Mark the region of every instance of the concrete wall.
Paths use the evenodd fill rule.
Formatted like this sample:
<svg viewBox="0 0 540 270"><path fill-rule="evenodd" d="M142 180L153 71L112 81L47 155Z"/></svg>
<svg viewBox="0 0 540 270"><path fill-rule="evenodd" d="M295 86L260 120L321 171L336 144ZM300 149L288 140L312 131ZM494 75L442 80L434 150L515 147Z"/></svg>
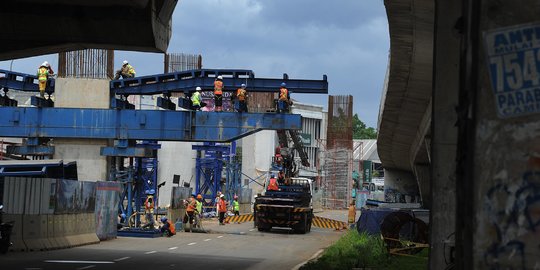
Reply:
<svg viewBox="0 0 540 270"><path fill-rule="evenodd" d="M472 38L478 40L480 45L472 53L474 62L470 67L472 72L477 71L478 75L472 77L471 84L474 88L476 99L472 99L474 124L469 139L474 140L473 148L469 153L473 154L472 165L472 173L467 180L472 182L474 192L471 199L473 212L471 223L473 231L464 233L472 235L472 240L463 242L473 250L472 267L476 269L539 269L540 262L540 113L504 118L498 117L494 92L485 63L489 62L486 58L482 37L484 31L538 21L538 14L540 10L540 2L531 0L507 1L486 0L481 2L479 16L473 12L473 16L480 19L478 32L472 32ZM504 76L503 80L511 81L520 78L532 81L532 88L538 91L539 82L537 50L530 50L532 64L529 68L520 61L507 62L505 57L505 64L516 63L519 70L513 70L508 64L503 68ZM533 46L537 48L539 38L537 34L532 36ZM538 95L530 98L535 100L531 106L538 106ZM529 44L525 41L516 45ZM515 74L523 69L523 74ZM526 77L529 73L533 79ZM518 90L510 90L511 94ZM526 88L517 86L517 89ZM526 50L530 47L522 47ZM510 57L516 54L510 53Z"/></svg>
<svg viewBox="0 0 540 270"><path fill-rule="evenodd" d="M249 179L245 175L246 175L253 179L267 172L271 165L271 161L277 142L277 138L276 131L270 130L267 130L259 132L242 139L242 172L246 174L241 177L243 186L245 179ZM254 195L262 191L262 187L255 183L251 183L248 187L253 189L253 195ZM264 178L260 178L256 181L263 183Z"/></svg>
<svg viewBox="0 0 540 270"><path fill-rule="evenodd" d="M405 201L400 202L416 202L420 199L417 181L412 173L408 171L393 169L385 169L385 201L395 202L399 202L400 198Z"/></svg>
<svg viewBox="0 0 540 270"><path fill-rule="evenodd" d="M431 154L431 186L430 195L431 199L430 216L430 269L445 269L451 261L450 250L452 236L455 231L456 215L456 175L457 121L456 108L458 103L460 48L461 36L455 26L461 14L461 1L438 1L436 7L436 13L445 15L436 16L436 37L434 43L434 72L433 76L434 86L432 100L432 125Z"/></svg>
<svg viewBox="0 0 540 270"><path fill-rule="evenodd" d="M107 140L71 139L54 139L55 151L54 158L58 159L73 160L77 161L79 180L102 181L107 180L107 161L106 157L100 155L100 148L107 145ZM109 108L109 80L99 79L65 78L58 78L55 83L55 107L74 108Z"/></svg>
<svg viewBox="0 0 540 270"><path fill-rule="evenodd" d="M190 186L195 190L195 164L196 152L190 147L195 143L189 142L161 142L161 148L158 152L158 183L166 181L166 185L159 190L159 204L161 208L170 204L171 194L173 185L172 181L175 174L180 175L180 186L182 186L184 182L190 182Z"/></svg>

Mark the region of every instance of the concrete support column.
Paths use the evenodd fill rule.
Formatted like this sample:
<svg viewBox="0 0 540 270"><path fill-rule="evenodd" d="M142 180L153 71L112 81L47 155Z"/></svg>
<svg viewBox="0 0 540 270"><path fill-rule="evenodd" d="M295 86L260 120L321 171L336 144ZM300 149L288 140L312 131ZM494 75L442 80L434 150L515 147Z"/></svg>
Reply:
<svg viewBox="0 0 540 270"><path fill-rule="evenodd" d="M457 119L456 108L458 103L460 50L461 35L455 27L462 13L461 3L457 1L436 1L435 14L434 69L433 78L432 107L433 113L432 117L431 162L431 195L432 199L430 211L430 259L429 263L430 269L445 269L450 261L450 243L446 243L453 239L452 235L455 231L456 213L456 166L457 128L456 123Z"/></svg>
<svg viewBox="0 0 540 270"><path fill-rule="evenodd" d="M107 169L107 158L100 155L100 148L107 145L107 140L73 139L54 139L55 151L54 158L69 161L77 160L78 174L78 180L101 181L106 181L108 172ZM55 85L55 107L64 108L95 108L102 109L109 108L109 88L109 80L103 79L60 78L57 78ZM70 121L70 119L65 119L65 121Z"/></svg>
<svg viewBox="0 0 540 270"><path fill-rule="evenodd" d="M459 214L469 226L458 227L461 236L459 245L463 246L464 257L459 259L458 269L536 269L540 267L540 213L540 113L535 112L539 102L538 97L530 93L538 90L539 84L538 56L539 32L538 16L540 5L539 1L527 0L506 1L494 0L475 1L467 0L466 25L467 30L466 59L469 60L464 67L467 76L464 80L462 91L466 96L460 105L469 107L467 123L463 130L463 139L473 143L463 145L462 153L466 153L468 159L461 159L460 168L465 171L463 181L470 183L471 193L466 193L469 197L458 198ZM494 89L497 85L491 83L486 63L495 63L503 60L497 82L503 82L503 92L506 98L519 99L520 95L529 97L518 103L507 103L508 108L529 108L530 114L516 114L515 111L503 118L498 115L498 101ZM487 60L484 40L486 31L500 31L496 37L497 41L508 41L499 55L493 55ZM521 79L532 85L528 86L519 83ZM535 22L535 28L524 25ZM524 39L527 32L536 33ZM513 85L514 80L518 80L518 85Z"/></svg>

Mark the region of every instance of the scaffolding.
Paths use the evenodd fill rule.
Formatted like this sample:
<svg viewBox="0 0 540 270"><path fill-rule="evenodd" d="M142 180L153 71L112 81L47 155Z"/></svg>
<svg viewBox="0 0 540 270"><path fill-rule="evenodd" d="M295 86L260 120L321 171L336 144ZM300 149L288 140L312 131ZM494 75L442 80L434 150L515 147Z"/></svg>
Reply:
<svg viewBox="0 0 540 270"><path fill-rule="evenodd" d="M322 161L320 166L322 177L321 176L322 201L323 207L334 209L347 208L351 200L353 159L352 120L353 99L351 95L346 96L329 96L327 137L326 141L321 140L322 149L325 149L322 155Z"/></svg>

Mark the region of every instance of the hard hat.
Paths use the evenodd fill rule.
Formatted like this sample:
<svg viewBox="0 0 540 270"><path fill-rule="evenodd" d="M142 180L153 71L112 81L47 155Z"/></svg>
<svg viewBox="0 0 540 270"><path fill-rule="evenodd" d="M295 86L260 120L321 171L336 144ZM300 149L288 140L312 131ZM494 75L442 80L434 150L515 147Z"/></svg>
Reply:
<svg viewBox="0 0 540 270"><path fill-rule="evenodd" d="M226 196L223 194L221 194L220 197L222 197L222 198Z"/></svg>
<svg viewBox="0 0 540 270"><path fill-rule="evenodd" d="M122 219L125 219L126 218L126 214L122 213L121 216Z"/></svg>
<svg viewBox="0 0 540 270"><path fill-rule="evenodd" d="M236 195L234 195L234 199L238 199L238 196Z"/></svg>
<svg viewBox="0 0 540 270"><path fill-rule="evenodd" d="M193 194L190 196L195 197L196 197L196 194Z"/></svg>
<svg viewBox="0 0 540 270"><path fill-rule="evenodd" d="M153 189L149 189L151 190L147 190L146 189L145 194L150 195L151 195L155 194L155 190Z"/></svg>
<svg viewBox="0 0 540 270"><path fill-rule="evenodd" d="M196 91L201 91L203 89L200 87L196 87Z"/></svg>
<svg viewBox="0 0 540 270"><path fill-rule="evenodd" d="M49 64L46 60L45 62L44 60L43 65L49 67Z"/></svg>
<svg viewBox="0 0 540 270"><path fill-rule="evenodd" d="M222 80L224 78L220 75L216 78Z"/></svg>
<svg viewBox="0 0 540 270"><path fill-rule="evenodd" d="M168 218L167 220L167 217L163 216L162 218L161 216L161 222L163 223L167 222Z"/></svg>
<svg viewBox="0 0 540 270"><path fill-rule="evenodd" d="M125 60L123 61L123 65L128 64L128 62L129 61Z"/></svg>
<svg viewBox="0 0 540 270"><path fill-rule="evenodd" d="M197 199L202 199L203 198L201 194L198 194L197 197Z"/></svg>
<svg viewBox="0 0 540 270"><path fill-rule="evenodd" d="M282 87L285 87L286 85L285 81L284 83L283 81L281 84Z"/></svg>
<svg viewBox="0 0 540 270"><path fill-rule="evenodd" d="M241 84L241 87L244 88L246 87L246 84Z"/></svg>
<svg viewBox="0 0 540 270"><path fill-rule="evenodd" d="M46 67L47 66L47 62L43 62L41 65L41 66L45 66Z"/></svg>
<svg viewBox="0 0 540 270"><path fill-rule="evenodd" d="M271 178L275 178L275 175L273 174L271 174Z"/></svg>

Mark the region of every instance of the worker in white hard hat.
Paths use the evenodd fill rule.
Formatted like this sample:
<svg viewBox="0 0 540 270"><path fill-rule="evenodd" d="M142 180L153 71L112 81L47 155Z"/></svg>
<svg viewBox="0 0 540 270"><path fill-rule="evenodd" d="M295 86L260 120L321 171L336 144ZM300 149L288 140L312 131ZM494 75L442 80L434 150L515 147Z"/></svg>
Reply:
<svg viewBox="0 0 540 270"><path fill-rule="evenodd" d="M127 60L124 60L121 69L117 71L116 72L114 79L114 80L118 80L122 75L122 79L130 78L134 78L136 73L134 69L129 63Z"/></svg>
<svg viewBox="0 0 540 270"><path fill-rule="evenodd" d="M47 82L49 73L46 65L47 63L45 62L43 63L42 63L38 69L37 74L39 87L40 95L43 99L45 97L44 95Z"/></svg>
<svg viewBox="0 0 540 270"><path fill-rule="evenodd" d="M240 112L248 112L247 105L247 95L246 84L241 84L241 87L237 89L236 96L236 97L238 100L238 106L237 111Z"/></svg>
<svg viewBox="0 0 540 270"><path fill-rule="evenodd" d="M192 106L193 110L200 110L201 106L201 96L200 91L202 90L201 87L196 87L196 89L195 93L192 94L191 98Z"/></svg>
<svg viewBox="0 0 540 270"><path fill-rule="evenodd" d="M223 78L221 75L217 77L214 82L214 104L215 108L214 111L218 112L222 111L222 103L223 83Z"/></svg>

